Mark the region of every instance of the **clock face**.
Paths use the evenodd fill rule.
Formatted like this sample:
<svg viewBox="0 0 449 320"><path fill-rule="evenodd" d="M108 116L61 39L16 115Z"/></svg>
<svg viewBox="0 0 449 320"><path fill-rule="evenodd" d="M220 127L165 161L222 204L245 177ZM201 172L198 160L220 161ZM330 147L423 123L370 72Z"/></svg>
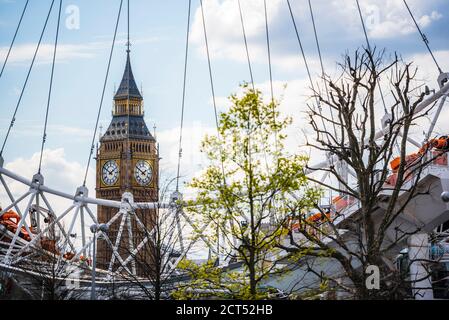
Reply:
<svg viewBox="0 0 449 320"><path fill-rule="evenodd" d="M112 160L108 160L103 166L102 171L102 179L104 183L105 184L109 186L113 185L117 182L119 175L119 168L116 161Z"/></svg>
<svg viewBox="0 0 449 320"><path fill-rule="evenodd" d="M144 160L139 160L136 164L134 170L134 176L136 180L140 185L145 186L149 184L151 182L152 178L153 169L149 162L148 162Z"/></svg>

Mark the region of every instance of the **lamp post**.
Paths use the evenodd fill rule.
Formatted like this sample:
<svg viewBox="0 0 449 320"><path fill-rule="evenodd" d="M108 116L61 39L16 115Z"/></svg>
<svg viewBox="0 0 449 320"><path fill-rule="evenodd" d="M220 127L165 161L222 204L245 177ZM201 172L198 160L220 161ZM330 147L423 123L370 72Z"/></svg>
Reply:
<svg viewBox="0 0 449 320"><path fill-rule="evenodd" d="M94 236L93 239L93 252L92 271L92 275L91 296L91 300L96 300L96 250L97 232L100 231L104 233L107 233L109 228L107 224L95 224L90 227L90 229Z"/></svg>
<svg viewBox="0 0 449 320"><path fill-rule="evenodd" d="M449 202L449 192L447 191L443 192L442 191L441 198L444 202Z"/></svg>

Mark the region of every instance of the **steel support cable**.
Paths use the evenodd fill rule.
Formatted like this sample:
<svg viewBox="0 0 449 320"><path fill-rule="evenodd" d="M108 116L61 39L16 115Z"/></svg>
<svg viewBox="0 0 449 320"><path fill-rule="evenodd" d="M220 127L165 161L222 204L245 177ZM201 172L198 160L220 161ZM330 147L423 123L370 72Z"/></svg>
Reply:
<svg viewBox="0 0 449 320"><path fill-rule="evenodd" d="M271 98L271 102L273 106L273 118L275 126L276 124L276 117L274 103L274 99L273 80L272 71L271 52L270 39L269 35L268 18L268 14L267 9L266 0L264 0L264 4L265 26L266 33L267 53L269 70L270 88ZM275 147L276 153L278 150L278 138L277 131L275 131Z"/></svg>
<svg viewBox="0 0 449 320"><path fill-rule="evenodd" d="M51 12L52 11L55 0L52 0L42 31L31 62L26 78L22 87L21 92L12 117L10 124L3 142L2 147L0 151L0 156L2 156L5 146L10 134L11 130L14 125L16 118L17 113L23 97L24 92L27 86L28 81L36 59L40 46L42 42L43 36L45 32Z"/></svg>
<svg viewBox="0 0 449 320"><path fill-rule="evenodd" d="M244 41L247 59L248 66L249 70L250 77L253 91L255 91L255 88L253 74L252 69L249 52L246 34L244 23L242 10L241 8L241 4L240 0L238 0L238 5L240 17L241 24L243 37Z"/></svg>
<svg viewBox="0 0 449 320"><path fill-rule="evenodd" d="M301 52L306 69L307 74L311 85L313 90L315 91L311 74L307 60L302 43L294 16L291 6L290 2L291 1L287 0L287 2L290 14L295 31L298 43L300 47Z"/></svg>
<svg viewBox="0 0 449 320"><path fill-rule="evenodd" d="M204 13L203 2L204 1L200 0L201 13L202 17L203 30L205 42L207 56L208 64L209 76L213 103L215 119L218 136L219 140L221 135L219 131L219 125L217 108L216 103L215 93L213 79L209 49L208 40L207 36L206 25ZM226 178L224 169L222 145L220 143L220 156L223 178L225 186L226 184Z"/></svg>
<svg viewBox="0 0 449 320"><path fill-rule="evenodd" d="M178 153L177 173L176 180L176 191L179 191L180 167L181 165L182 149L182 140L183 136L184 116L185 105L186 87L186 82L187 72L188 60L189 40L190 26L191 4L191 0L189 0L188 7L187 27L186 36L185 54L184 61L183 85L182 96L181 108L180 131Z"/></svg>
<svg viewBox="0 0 449 320"><path fill-rule="evenodd" d="M271 55L270 40L269 36L268 19L268 15L267 11L266 0L264 0L264 8L265 22L266 38L267 48L267 52L269 71L270 86L271 96L271 100L273 104L274 102L274 96L273 83L272 70Z"/></svg>
<svg viewBox="0 0 449 320"><path fill-rule="evenodd" d="M242 29L242 33L246 52L247 60L248 67L251 80L251 83L254 94L256 93L253 74L252 69L248 46L245 28L244 23L243 14L240 0L238 0L238 5L241 25ZM247 132L248 138L248 149L252 148L251 147L251 133L249 127ZM264 154L265 164L268 172L269 170L266 151L264 147ZM248 120L250 123L252 118L251 115L251 110L249 110L248 113ZM219 252L219 237L216 238L218 239L217 246L217 252ZM217 223L217 234L219 234L219 226ZM249 156L251 158L251 153L250 151ZM263 144L265 147L265 142L263 142ZM251 125L248 126L251 127ZM251 159L250 161L251 164Z"/></svg>
<svg viewBox="0 0 449 320"><path fill-rule="evenodd" d="M95 125L94 133L92 137L91 146L89 155L86 168L84 177L83 186L87 185L86 184L87 177L90 164L94 148L95 143L95 139L98 128L99 120L103 103L108 78L109 74L112 57L115 45L116 37L122 9L123 4L123 0L121 0L118 12L112 43L109 58L105 77L102 92Z"/></svg>
<svg viewBox="0 0 449 320"><path fill-rule="evenodd" d="M266 38L267 49L267 53L269 72L270 87L271 101L273 112L273 120L275 127L277 122L274 95L272 70L271 53L270 38L269 34L268 17L268 12L267 7L266 0L264 0L264 11ZM275 151L275 156L276 164L278 161L278 133L277 128L274 133ZM274 212L270 211L270 219L274 217ZM265 161L267 164L267 158L265 152ZM268 163L267 166L267 173L268 171Z"/></svg>
<svg viewBox="0 0 449 320"><path fill-rule="evenodd" d="M127 135L126 164L126 171L130 172L131 152L131 147L129 138L130 132L130 91L128 88L127 93L127 129L128 133ZM127 0L127 45L126 43L127 49L127 54L129 57L130 51L130 2L131 1ZM125 187L127 188L127 189L131 187L130 175L126 175Z"/></svg>
<svg viewBox="0 0 449 320"><path fill-rule="evenodd" d="M416 27L422 38L422 39L426 46L440 74L444 73L443 72L439 65L437 60L433 53L433 52L430 47L429 41L425 34L423 33L412 12L406 0L403 0L404 3ZM442 107L445 102L446 96L445 96L440 104L439 108L438 108L433 121L432 121L428 132L426 138L426 140L428 140L434 129L435 124L440 114L441 110Z"/></svg>
<svg viewBox="0 0 449 320"><path fill-rule="evenodd" d="M17 35L19 30L25 13L29 2L29 0L27 0L24 7L20 18L17 26L12 40L5 58L2 68L0 72L0 78L2 77L4 70L8 60Z"/></svg>
<svg viewBox="0 0 449 320"><path fill-rule="evenodd" d="M359 2L359 0L355 0L357 6L360 19L364 34L368 49L369 53L372 54L373 54L370 43L368 35L363 17L361 9ZM388 109L387 111L386 104L384 98L383 92L380 84L380 80L379 78L378 85L378 86L382 101L385 113L388 114Z"/></svg>
<svg viewBox="0 0 449 320"><path fill-rule="evenodd" d="M359 16L363 30L364 34L368 49L368 50L371 54L372 52L369 39L368 36L365 24L361 10L360 3L359 5L359 0L355 0L356 2L357 7L359 15Z"/></svg>
<svg viewBox="0 0 449 320"><path fill-rule="evenodd" d="M54 46L52 61L52 65L51 72L48 94L46 109L45 119L43 133L41 146L39 163L38 172L40 175L41 171L42 161L45 142L46 143L48 118L50 109L50 104L52 91L54 74L56 55L59 35L61 15L62 3L63 0L59 0L59 6L57 22L55 39Z"/></svg>
<svg viewBox="0 0 449 320"><path fill-rule="evenodd" d="M210 81L211 91L213 102L214 111L217 133L217 138L220 140L221 135L219 129L218 113L217 111L214 86L213 79L211 64L208 42L206 26L204 11L203 5L203 1L200 0L200 5L202 20L203 30L205 42L207 56L208 64L209 77ZM226 181L226 177L224 169L224 164L222 144L219 142L220 160L224 187L227 183ZM218 262L220 258L220 254L218 250L217 254ZM220 234L217 234L218 239Z"/></svg>
<svg viewBox="0 0 449 320"><path fill-rule="evenodd" d="M130 2L131 1L127 0L127 47L128 53L130 50ZM128 99L129 97L129 90L128 92Z"/></svg>
<svg viewBox="0 0 449 320"><path fill-rule="evenodd" d="M241 4L240 0L238 0L238 5L243 36L246 53L249 72L250 75L252 88L255 94L255 87L253 74L252 69L251 61L249 53L249 49L247 41L246 32L244 25L243 13L242 11ZM264 146L264 154L265 162L268 172L268 164L266 152ZM251 119L251 111L249 111L249 119ZM248 136L249 142L250 144L250 133Z"/></svg>
<svg viewBox="0 0 449 320"><path fill-rule="evenodd" d="M306 69L310 84L312 89L315 95L315 89L311 75L310 69L307 60L304 49L302 43L294 16L291 5L289 0L287 0L287 2L290 14L295 31L295 32L300 49ZM322 114L322 110L320 102L318 98L319 97L316 97L316 101L320 115ZM323 128L325 128L325 125L323 117L321 117ZM329 137L326 138L329 140Z"/></svg>
<svg viewBox="0 0 449 320"><path fill-rule="evenodd" d="M422 38L422 39L426 46L438 70L440 74L443 73L443 72L438 63L435 56L434 56L433 52L430 47L429 41L425 34L423 33L412 12L406 0L403 0L404 3L416 27Z"/></svg>
<svg viewBox="0 0 449 320"><path fill-rule="evenodd" d="M313 7L312 8L311 0L308 0L309 9L311 17L311 19L313 27L315 40L320 63L322 78L324 82L326 92L326 96L327 96L329 101L329 91L327 83L324 78L325 78L325 71L322 56L321 49L319 41L318 34L315 22ZM329 106L330 113L332 121L335 137L337 137L337 133L333 111L331 106Z"/></svg>

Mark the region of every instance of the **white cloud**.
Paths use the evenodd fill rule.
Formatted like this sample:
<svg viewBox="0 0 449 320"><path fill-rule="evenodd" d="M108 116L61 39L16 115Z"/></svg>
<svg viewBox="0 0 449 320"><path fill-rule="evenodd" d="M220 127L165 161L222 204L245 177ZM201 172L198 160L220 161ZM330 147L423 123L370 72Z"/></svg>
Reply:
<svg viewBox="0 0 449 320"><path fill-rule="evenodd" d="M311 152L308 148L303 147L306 141L304 133L307 131L308 122L304 113L306 110L306 103L309 102L308 97L311 93L310 84L307 78L303 78L289 81L273 81L273 88L275 99L280 100L280 111L282 117L289 116L293 117L293 122L286 132L288 136L285 142L285 149L290 153L294 153L299 151L306 152ZM200 148L201 142L206 134L213 135L217 134L215 126L208 126L198 122L185 126L183 130L183 153L181 165L181 171L182 181L189 181L192 177L200 175L209 163L204 154L200 153ZM167 173L172 177L176 177L176 169L178 157L179 127L158 132L157 139L162 149L161 171ZM262 92L265 103L269 103L270 99L270 82L262 82L254 85ZM231 103L227 97L217 97L216 101L220 112L225 112L229 107ZM239 96L244 92L239 86L233 92ZM184 189L185 196L193 196L190 189ZM322 159L321 155L313 153L314 159Z"/></svg>
<svg viewBox="0 0 449 320"><path fill-rule="evenodd" d="M57 62L65 62L74 59L86 59L94 57L94 51L98 48L98 44L59 44L57 50ZM30 44L23 44L15 46L12 50L8 61L11 63L22 63L30 61L32 58L36 49L36 44ZM54 45L49 43L42 43L36 58L36 63L50 63L52 60ZM7 47L0 47L0 60L4 60L8 49Z"/></svg>
<svg viewBox="0 0 449 320"><path fill-rule="evenodd" d="M237 0L211 0L203 2L210 53L212 59L224 59L246 63L246 55ZM366 0L360 2L361 7L369 34L372 39L393 38L404 36L417 31L402 1L394 0ZM285 0L267 1L268 22L272 35L271 39L273 49L283 46L283 50L272 50L272 64L287 71L300 66L299 53L294 37L292 24ZM343 39L356 37L361 39L363 35L356 5L354 1L328 0L313 0L315 17L319 33L323 36L327 34L335 36L335 30L341 30L338 36ZM241 2L251 61L265 64L267 59L267 52L265 34L265 21L263 0L250 0ZM435 21L441 19L442 14L434 9L442 0L430 0L426 1L410 0L409 4L421 28L427 28ZM306 1L291 1L292 8L301 37L309 37L312 32L309 9ZM195 12L190 39L198 46L198 52L205 57L205 45L202 21L201 10L199 7ZM312 70L319 70L317 56L308 56L309 62ZM308 47L314 48L314 43L307 43ZM289 36L288 45L284 37Z"/></svg>
<svg viewBox="0 0 449 320"><path fill-rule="evenodd" d="M205 165L206 161L203 154L200 151L201 142L206 134L216 134L216 128L208 126L199 122L195 122L184 126L183 133L181 167L181 175L184 180L189 177ZM157 133L157 140L161 147L161 151L162 159L160 163L161 167L161 171L165 171L166 174L175 177L177 168L179 149L178 151L179 141L179 134L180 130L177 126L176 128L168 129Z"/></svg>
<svg viewBox="0 0 449 320"><path fill-rule="evenodd" d="M367 29L370 37L375 39L388 38L395 38L417 32L416 28L403 2L395 0L372 0L368 1L360 1L360 5ZM353 32L361 29L360 22L356 5L354 1L339 1L335 0L332 2L333 12L335 15L335 23L340 24L338 21L342 21L350 28L346 28L346 32ZM414 0L409 0L408 4L418 23L423 28L429 27L433 21L439 20L442 16L440 12L433 10L437 4L441 2L440 0L430 0L426 1Z"/></svg>
<svg viewBox="0 0 449 320"><path fill-rule="evenodd" d="M281 117L291 117L293 121L286 131L287 137L285 144L285 150L291 153L300 152L309 152L308 148L303 148L306 142L306 138L311 132L309 127L306 113L307 109L307 104L313 103L310 98L312 92L308 78L304 77L288 81L273 81L273 88L274 98L280 103L279 110ZM271 99L270 81L255 84L256 89L261 90L265 103L269 103ZM242 94L243 90L239 88L235 90L238 96ZM220 102L226 99L220 96ZM226 103L229 107L230 102Z"/></svg>
<svg viewBox="0 0 449 320"><path fill-rule="evenodd" d="M88 129L74 126L69 126L61 124L49 124L47 127L47 136L53 137L66 138L71 141L78 140L84 140L91 139L93 133L92 129ZM22 123L17 123L15 127L16 133L17 136L28 137L41 137L43 132L43 125L36 124L34 120L30 121L25 121ZM0 123L6 128L10 121L9 119L0 119Z"/></svg>
<svg viewBox="0 0 449 320"><path fill-rule="evenodd" d="M420 78L430 81L429 87L431 86L433 87L437 85L436 80L438 76L438 71L434 62L430 54L426 51L425 53L413 54L407 56L404 58L408 61L413 61L414 65L418 67L419 74L418 74ZM433 52L436 59L443 71L449 71L449 50L438 50Z"/></svg>
<svg viewBox="0 0 449 320"><path fill-rule="evenodd" d="M96 56L99 51L109 48L111 44L111 40L104 40L78 44L62 43L57 46L56 61L60 63L80 59L90 59ZM37 43L24 43L26 44L15 45L12 50L8 61L15 64L26 63L30 62L36 49ZM36 59L36 63L42 64L51 63L54 49L54 44L50 43L41 43ZM160 39L156 37L149 37L145 38L138 38L133 41L134 44L140 44L154 42ZM9 47L0 47L0 61L3 61L6 57ZM116 40L116 45L124 45L126 42L126 38L122 39Z"/></svg>
<svg viewBox="0 0 449 320"><path fill-rule="evenodd" d="M433 12L429 15L424 15L419 19L418 24L422 27L426 27L430 25L432 21L435 21L440 19L444 16L442 14L436 11L431 11Z"/></svg>
<svg viewBox="0 0 449 320"><path fill-rule="evenodd" d="M299 150L309 153L312 159L312 163L317 163L323 160L323 155L315 150L303 147L307 138L313 140L314 134L313 130L310 128L306 114L307 108L307 103L314 104L309 98L311 94L310 84L309 79L305 77L287 81L273 81L274 97L281 102L280 107L281 116L292 116L293 122L287 132L287 139L285 143L286 149L293 153ZM413 54L403 57L406 62L414 62L414 66L418 67L417 81L426 84L431 88L437 89L438 85L436 80L438 75L435 65L431 57L427 52L423 54ZM449 125L446 120L449 116L449 109L444 108L435 129L435 134L449 134ZM428 128L430 123L428 119L424 119L419 122L419 126L413 128L413 136L418 142L423 140L422 132ZM449 70L449 51L435 51L435 55L444 70ZM256 86L262 93L266 103L270 98L270 82L257 83ZM218 105L222 111L226 110L230 103L226 97L217 97ZM387 105L390 99L389 94L388 81L386 78L382 81L382 85ZM378 121L380 127L380 119L383 115L383 107L378 93L376 106L379 111L379 115ZM328 116L329 111L323 106L323 113ZM241 88L236 88L235 93L236 91L239 96L242 92ZM433 117L435 110L430 113L429 120Z"/></svg>
<svg viewBox="0 0 449 320"><path fill-rule="evenodd" d="M203 2L210 55L212 59L227 59L246 63L247 59L243 38L238 2L234 0L212 0ZM265 19L263 3L259 0L249 0L247 1L241 1L246 36L248 42L250 59L254 63L267 63L267 51L265 35ZM201 55L205 55L205 45L201 11L199 7L195 13L191 34L192 41L198 46L198 50ZM277 25L285 22L286 18L281 16L281 6L285 3L280 0L267 1L268 23L271 25ZM277 66L285 70L289 70L294 66L298 65L298 58L297 54L291 55L281 54L277 52L272 52L272 63ZM318 62L310 60L311 64L315 64Z"/></svg>
<svg viewBox="0 0 449 320"><path fill-rule="evenodd" d="M413 61L414 65L418 67L418 78L423 81L425 81L429 88L438 90L439 87L437 81L438 71L432 58L427 52L423 54L415 54L405 58L409 61ZM449 101L446 101L435 127L434 134L437 135L447 135L449 132L449 122L445 119L449 119L449 111L448 107ZM434 54L443 71L449 71L449 50L443 50L441 51L435 51ZM415 128L422 138L422 131L429 129L430 120L428 121L423 121L423 128ZM436 106L430 113L428 118L432 120L436 110Z"/></svg>
<svg viewBox="0 0 449 320"><path fill-rule="evenodd" d="M413 33L417 31L415 26L412 22L410 17L397 17L399 18L388 20L382 21L377 24L372 26L370 30L370 36L374 38L393 38L399 35L407 35ZM442 16L439 12L434 11L429 15L424 15L419 18L417 22L421 28L425 28L429 26L434 21L439 20Z"/></svg>
<svg viewBox="0 0 449 320"><path fill-rule="evenodd" d="M66 135L72 139L75 137L80 138L91 138L93 133L92 129L87 129L78 127L57 124L53 125L48 125L48 134Z"/></svg>
<svg viewBox="0 0 449 320"><path fill-rule="evenodd" d="M82 184L85 171L84 165L77 162L67 159L63 147L56 149L45 149L43 154L41 171L45 179L44 184L49 187L70 194L74 194L77 187ZM5 168L21 176L31 180L32 176L37 173L39 161L40 153L36 152L29 158L18 158L5 164ZM24 193L29 188L25 185L16 181L12 181L9 185L13 194L17 196ZM95 190L94 178L95 174L95 168L90 168L87 184L92 194ZM61 208L60 204L57 205Z"/></svg>

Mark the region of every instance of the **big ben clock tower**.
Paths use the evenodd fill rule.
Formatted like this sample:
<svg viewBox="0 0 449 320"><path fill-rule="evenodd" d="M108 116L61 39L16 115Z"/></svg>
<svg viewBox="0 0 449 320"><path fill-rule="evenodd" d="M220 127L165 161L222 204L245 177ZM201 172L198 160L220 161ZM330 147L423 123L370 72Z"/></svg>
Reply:
<svg viewBox="0 0 449 320"><path fill-rule="evenodd" d="M114 96L114 104L111 123L101 138L97 156L96 169L96 194L98 198L120 201L123 193L128 192L132 193L135 202L158 202L158 153L155 139L151 134L144 120L143 98L136 84L131 67L130 52L128 47L125 69L120 85ZM112 253L112 249L105 241L99 240L97 256L99 268L107 269ZM130 237L136 246L141 239L141 232L134 223L127 234L122 235L118 253L125 255L125 250L120 248L126 248ZM151 230L154 212L150 209L138 209L136 214L142 223ZM118 210L99 205L97 213L99 223L108 222ZM118 218L109 228L108 237L115 244L120 223ZM142 251L143 259L148 260Z"/></svg>

